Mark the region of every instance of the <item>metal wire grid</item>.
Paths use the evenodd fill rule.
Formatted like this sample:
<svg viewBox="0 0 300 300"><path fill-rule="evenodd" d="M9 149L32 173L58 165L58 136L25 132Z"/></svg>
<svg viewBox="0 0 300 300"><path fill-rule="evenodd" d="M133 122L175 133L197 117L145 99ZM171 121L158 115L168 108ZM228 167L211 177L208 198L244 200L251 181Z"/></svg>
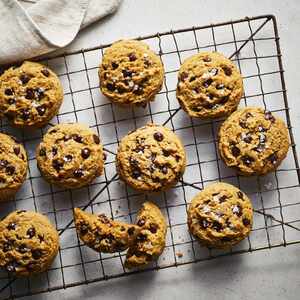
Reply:
<svg viewBox="0 0 300 300"><path fill-rule="evenodd" d="M290 121L276 19L272 15L267 15L234 21L156 34L138 39L144 40L160 55L165 67L165 80L163 90L157 95L156 100L145 108L123 109L109 102L100 94L97 72L99 62L107 45L65 54L47 59L43 61L58 73L65 89L65 100L59 114L48 126L61 122L77 121L86 123L96 130L101 137L107 156L104 175L88 187L74 191L60 189L46 183L37 171L34 151L42 136L48 128L33 132L18 132L11 128L3 120L1 124L2 130L13 134L23 140L29 155L29 168L28 177L22 189L14 201L2 204L1 211L2 217L14 209L25 209L38 211L47 215L53 222L59 232L61 245L59 253L52 267L45 273L29 279L17 279L9 277L3 270L0 274L0 299L10 299L113 278L150 270L166 268L214 258L220 256L242 253L300 243L300 217L296 210L300 207L297 197L300 179L299 166ZM245 94L241 106L251 105L264 106L286 120L289 129L291 146L288 156L277 171L264 177L240 177L224 166L217 152L217 130L222 120L210 121L202 121L190 118L181 110L175 96L177 71L184 58L202 50L216 50L222 52L236 62L244 78ZM168 221L167 244L164 252L158 261L142 269L129 271L124 268L125 253L109 254L97 254L81 243L74 228L72 211L73 207L80 207L94 213L104 212L116 219L133 222L142 202L148 199L154 201L163 211ZM130 130L137 128L150 121L168 126L180 136L184 143L188 159L187 168L182 180L170 191L147 195L136 192L119 181L115 168L114 157L120 139ZM212 250L200 247L188 232L186 224L186 210L191 198L205 186L216 181L225 181L237 185L251 197L255 211L253 230L249 238L228 251Z"/></svg>

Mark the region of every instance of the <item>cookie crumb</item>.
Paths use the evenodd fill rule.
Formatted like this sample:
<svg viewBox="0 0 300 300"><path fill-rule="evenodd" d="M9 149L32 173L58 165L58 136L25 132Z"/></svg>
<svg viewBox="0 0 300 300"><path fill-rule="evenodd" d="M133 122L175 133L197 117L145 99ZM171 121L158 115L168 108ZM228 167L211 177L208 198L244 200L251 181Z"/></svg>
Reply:
<svg viewBox="0 0 300 300"><path fill-rule="evenodd" d="M182 258L183 257L183 253L181 252L176 252L176 256L179 258Z"/></svg>

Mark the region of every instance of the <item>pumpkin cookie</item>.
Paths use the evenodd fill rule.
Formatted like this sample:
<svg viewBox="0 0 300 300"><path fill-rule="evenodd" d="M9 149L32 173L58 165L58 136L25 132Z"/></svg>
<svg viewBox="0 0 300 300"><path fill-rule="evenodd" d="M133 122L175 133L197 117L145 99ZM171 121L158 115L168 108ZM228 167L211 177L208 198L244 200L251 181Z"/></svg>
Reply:
<svg viewBox="0 0 300 300"><path fill-rule="evenodd" d="M129 185L138 190L148 192L165 190L175 185L184 172L186 163L185 150L180 140L172 131L165 127L153 124L149 124L130 133L121 140L116 157L117 168L119 176Z"/></svg>
<svg viewBox="0 0 300 300"><path fill-rule="evenodd" d="M236 109L243 94L243 83L241 75L232 61L221 54L216 52L201 52L186 59L180 68L178 76L177 98L181 106L191 117L204 118L215 118L229 115Z"/></svg>
<svg viewBox="0 0 300 300"><path fill-rule="evenodd" d="M37 128L46 125L57 113L61 105L63 98L63 89L57 75L48 68L38 63L26 61L19 67L13 67L4 72L4 74L0 76L0 117L6 116L12 125L18 127L33 127Z"/></svg>
<svg viewBox="0 0 300 300"><path fill-rule="evenodd" d="M148 45L143 42L134 40L122 40L115 43L105 51L101 65L99 70L100 86L102 93L115 103L127 105L140 105L145 106L150 101L154 100L155 95L159 92L163 85L164 71L162 63L159 57L150 49Z"/></svg>
<svg viewBox="0 0 300 300"><path fill-rule="evenodd" d="M96 177L101 175L104 163L103 158L103 150L98 136L93 131L83 124L76 123L72 124L60 124L53 127L47 132L37 149L36 154L38 166L42 174L49 183L52 183L65 188L78 188L86 185L93 181Z"/></svg>
<svg viewBox="0 0 300 300"><path fill-rule="evenodd" d="M11 136L1 133L0 134L0 200L7 200L13 197L22 185L26 178L27 170L27 155L23 145L19 143L16 139Z"/></svg>
<svg viewBox="0 0 300 300"><path fill-rule="evenodd" d="M28 276L45 271L49 268L57 253L59 248L59 240L58 233L49 221L48 218L38 213L27 211L15 211L7 216L5 219L0 222L0 266L5 268L8 272L18 276Z"/></svg>
<svg viewBox="0 0 300 300"><path fill-rule="evenodd" d="M253 212L251 202L247 196L237 188L229 184L223 183L217 183L208 186L202 191L194 197L188 209L188 224L189 230L198 240L202 245L213 248L228 248L236 244L249 235L252 226Z"/></svg>
<svg viewBox="0 0 300 300"><path fill-rule="evenodd" d="M230 116L222 125L219 131L219 142L218 146L221 157L227 166L236 168L240 174L248 176L253 175L262 175L275 170L286 156L289 148L289 140L287 127L283 121L279 118L274 116L272 113L261 108L248 107L237 111Z"/></svg>
<svg viewBox="0 0 300 300"><path fill-rule="evenodd" d="M124 251L135 241L136 237L140 230L138 226L134 225L130 225L123 222L112 220L107 217L103 214L97 215L85 212L78 208L74 208L74 216L76 229L79 237L86 245L98 252L111 253Z"/></svg>
<svg viewBox="0 0 300 300"><path fill-rule="evenodd" d="M126 256L125 267L127 268L131 268L145 265L157 259L162 253L164 249L165 245L167 229L166 221L159 208L154 204L150 202L145 202L142 207L138 213L136 221L136 225L140 227L141 231L136 238L136 242L129 248Z"/></svg>

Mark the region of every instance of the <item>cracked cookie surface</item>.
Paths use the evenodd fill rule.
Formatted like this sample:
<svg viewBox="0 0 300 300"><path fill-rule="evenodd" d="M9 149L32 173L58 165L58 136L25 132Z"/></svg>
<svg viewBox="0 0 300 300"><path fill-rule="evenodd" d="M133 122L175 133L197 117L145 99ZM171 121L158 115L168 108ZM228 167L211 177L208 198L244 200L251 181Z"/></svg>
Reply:
<svg viewBox="0 0 300 300"><path fill-rule="evenodd" d="M115 43L105 51L99 71L100 85L102 93L115 103L127 105L145 105L150 101L154 100L155 95L159 92L163 85L164 71L162 63L159 57L150 49L148 45L143 42L134 40L122 40Z"/></svg>
<svg viewBox="0 0 300 300"><path fill-rule="evenodd" d="M136 238L136 242L129 248L126 256L125 267L130 268L142 266L147 264L152 261L157 260L162 253L165 247L166 239L167 228L166 221L161 211L154 203L150 202L145 202L140 210L137 215L136 221L136 225L140 227L140 231Z"/></svg>
<svg viewBox="0 0 300 300"><path fill-rule="evenodd" d="M206 118L215 118L228 115L234 111L237 107L243 94L243 83L241 75L232 61L221 54L216 52L201 52L186 59L181 66L178 75L178 81L176 95L181 106L191 117Z"/></svg>
<svg viewBox="0 0 300 300"><path fill-rule="evenodd" d="M113 220L109 218L103 214L97 215L85 212L78 208L74 208L74 214L75 224L78 235L83 242L88 246L94 250L98 252L109 253L120 252L125 250L132 245L135 241L136 237L140 230L139 226L128 224L124 222Z"/></svg>
<svg viewBox="0 0 300 300"><path fill-rule="evenodd" d="M0 266L5 268L8 272L18 276L29 276L33 274L42 272L48 269L57 254L59 247L59 240L58 233L49 221L48 218L38 213L27 211L15 211L9 215L0 222Z"/></svg>
<svg viewBox="0 0 300 300"><path fill-rule="evenodd" d="M134 188L141 191L161 191L169 188L176 184L184 172L186 163L186 159L184 147L178 137L169 129L165 127L153 124L148 124L130 133L121 140L116 157L117 168L119 176L129 185Z"/></svg>
<svg viewBox="0 0 300 300"><path fill-rule="evenodd" d="M252 226L253 214L252 204L247 196L237 188L227 183L216 183L208 186L193 198L188 209L188 224L189 230L193 236L195 236L202 245L213 248L228 248L236 244L249 235Z"/></svg>
<svg viewBox="0 0 300 300"><path fill-rule="evenodd" d="M46 125L57 113L63 100L63 90L60 82L56 74L47 67L38 63L26 61L20 67L13 67L5 71L4 74L0 76L0 115L1 117L5 116L13 126L20 127L33 127L37 128Z"/></svg>
<svg viewBox="0 0 300 300"><path fill-rule="evenodd" d="M27 170L27 155L25 150L22 144L18 142L15 138L6 134L0 133L0 200L7 200L13 197L18 190L19 190L26 178Z"/></svg>
<svg viewBox="0 0 300 300"><path fill-rule="evenodd" d="M270 112L258 107L247 107L233 113L221 126L219 132L219 139L218 146L221 157L227 166L236 168L240 174L248 176L253 175L262 175L275 170L286 156L289 148L289 139L287 127L281 118L276 117Z"/></svg>
<svg viewBox="0 0 300 300"><path fill-rule="evenodd" d="M65 188L78 188L86 185L90 183L98 176L102 174L104 164L103 157L103 149L98 136L89 128L85 125L77 123L72 124L60 124L50 128L44 136L42 141L37 148L36 154L38 166L43 176L49 182Z"/></svg>

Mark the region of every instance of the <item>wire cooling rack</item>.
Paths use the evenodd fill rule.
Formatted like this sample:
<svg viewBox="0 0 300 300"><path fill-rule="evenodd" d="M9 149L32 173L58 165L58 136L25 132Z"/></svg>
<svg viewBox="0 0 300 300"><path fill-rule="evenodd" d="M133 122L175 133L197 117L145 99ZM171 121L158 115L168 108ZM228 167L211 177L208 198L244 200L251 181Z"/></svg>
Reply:
<svg viewBox="0 0 300 300"><path fill-rule="evenodd" d="M101 137L107 156L104 174L88 187L77 190L65 190L49 185L44 181L36 167L35 149L46 129L29 132L15 131L2 121L1 126L2 130L13 134L23 141L29 154L29 170L26 182L14 201L3 203L0 210L2 217L16 209L35 210L48 216L56 227L60 235L60 251L52 266L46 273L27 279L17 279L10 277L2 270L0 274L0 299L10 299L128 275L134 273L177 266L210 259L220 256L242 253L300 243L300 212L299 191L300 172L291 127L276 20L274 16L268 15L156 34L138 39L144 40L160 55L165 67L165 80L163 89L157 96L155 101L144 108L125 109L111 103L100 93L97 73L100 60L107 45L65 54L44 60L59 76L64 86L65 100L59 113L48 127L56 123L69 122L81 122L86 123L97 131ZM291 147L287 157L276 172L263 177L252 177L248 178L237 176L235 172L225 167L218 155L216 143L217 130L222 120L204 121L189 118L179 107L175 94L178 67L185 58L202 50L217 50L228 56L237 64L244 78L245 95L240 106L252 105L265 107L283 118L288 125L291 142ZM154 201L162 210L168 222L167 245L158 261L142 269L129 271L124 268L125 253L105 254L98 254L81 243L77 237L73 222L72 208L79 207L94 213L105 213L116 219L133 222L136 214L142 203L148 199ZM153 122L169 126L183 140L187 154L187 168L182 180L170 190L164 193L142 194L131 189L118 179L115 168L115 154L119 141L129 131L137 128L148 122ZM249 238L227 251L211 250L201 247L188 233L186 222L186 209L193 196L208 184L217 181L225 181L238 186L251 197L255 211L253 229Z"/></svg>

